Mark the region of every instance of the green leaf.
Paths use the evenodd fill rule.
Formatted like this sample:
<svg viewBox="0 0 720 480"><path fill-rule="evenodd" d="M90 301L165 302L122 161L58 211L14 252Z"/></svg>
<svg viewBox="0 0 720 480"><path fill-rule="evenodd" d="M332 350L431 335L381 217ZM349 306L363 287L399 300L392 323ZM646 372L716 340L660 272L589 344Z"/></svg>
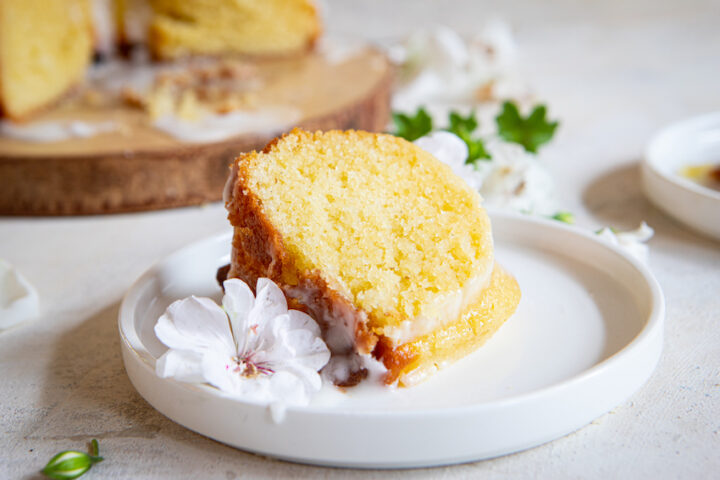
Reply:
<svg viewBox="0 0 720 480"><path fill-rule="evenodd" d="M41 472L50 478L57 480L71 480L79 477L89 470L93 464L103 461L102 457L97 456L99 449L98 441L94 438L91 443L91 456L83 452L69 450L61 452L52 457Z"/></svg>
<svg viewBox="0 0 720 480"><path fill-rule="evenodd" d="M558 125L557 121L553 122L549 122L546 118L547 111L545 105L536 105L527 118L523 118L514 102L506 101L503 105L502 111L496 118L499 136L507 141L517 143L521 145L528 151L532 153L536 153L539 146L546 143L551 140Z"/></svg>
<svg viewBox="0 0 720 480"><path fill-rule="evenodd" d="M565 211L562 211L558 212L550 218L565 223L570 224L574 224L575 222L574 215L570 212Z"/></svg>
<svg viewBox="0 0 720 480"><path fill-rule="evenodd" d="M470 165L477 166L477 161L491 159L491 155L486 150L483 140L479 138L472 139L472 134L478 126L475 111L472 111L466 118L454 111L449 114L449 124L448 131L455 134L465 142L468 148L468 156L465 163Z"/></svg>
<svg viewBox="0 0 720 480"><path fill-rule="evenodd" d="M475 111L473 111L465 118L458 113L453 111L449 115L450 126L447 130L459 136L466 133L470 136L478 126L478 122L476 118Z"/></svg>
<svg viewBox="0 0 720 480"><path fill-rule="evenodd" d="M483 140L478 138L473 140L473 139L461 137L464 140L468 148L469 153L465 163L473 166L477 166L477 162L481 160L487 160L491 159L491 155L487 151L484 144Z"/></svg>
<svg viewBox="0 0 720 480"><path fill-rule="evenodd" d="M394 135L401 137L409 141L413 141L431 132L433 128L432 118L423 107L420 107L413 116L397 112L394 112L392 116L395 127Z"/></svg>

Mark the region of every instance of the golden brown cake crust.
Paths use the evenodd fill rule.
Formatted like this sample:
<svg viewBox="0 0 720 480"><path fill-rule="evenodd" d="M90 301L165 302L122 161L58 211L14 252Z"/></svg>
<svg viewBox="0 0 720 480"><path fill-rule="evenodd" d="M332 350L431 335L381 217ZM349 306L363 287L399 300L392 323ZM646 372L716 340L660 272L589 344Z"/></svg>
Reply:
<svg viewBox="0 0 720 480"><path fill-rule="evenodd" d="M281 236L262 211L261 201L248 188L246 183L248 176L246 158L251 154L245 154L236 159L237 174L226 206L229 212L228 218L235 229L232 244L231 266L226 278L240 278L251 286L255 285L260 277L271 278L286 294L290 308L301 310L316 318L327 340L329 330L337 326L337 322L343 322L354 335L349 343L330 342L330 347L335 355L347 355L356 352L370 353L377 342L377 336L368 330L366 323L367 315L359 310L340 294L329 287L317 272L306 272L298 270L285 250ZM266 146L262 153L269 153L280 139L275 139ZM297 280L290 285L283 280L289 274Z"/></svg>

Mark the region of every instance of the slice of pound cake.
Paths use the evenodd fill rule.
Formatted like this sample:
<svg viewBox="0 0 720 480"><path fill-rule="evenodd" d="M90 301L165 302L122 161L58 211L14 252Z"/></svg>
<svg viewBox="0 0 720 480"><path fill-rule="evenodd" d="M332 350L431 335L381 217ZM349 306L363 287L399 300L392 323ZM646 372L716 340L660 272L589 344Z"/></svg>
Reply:
<svg viewBox="0 0 720 480"><path fill-rule="evenodd" d="M229 278L237 277L254 286L258 277L269 277L283 289L292 308L304 309L319 322L334 359L327 368L338 385L353 385L368 375L360 359L370 354L387 367L386 384L414 385L444 365L477 349L514 312L521 295L516 280L495 263L490 223L478 193L430 154L411 143L391 135L352 131L305 132L297 129L267 145L263 151L244 154L235 160L226 190L226 205L234 231Z"/></svg>

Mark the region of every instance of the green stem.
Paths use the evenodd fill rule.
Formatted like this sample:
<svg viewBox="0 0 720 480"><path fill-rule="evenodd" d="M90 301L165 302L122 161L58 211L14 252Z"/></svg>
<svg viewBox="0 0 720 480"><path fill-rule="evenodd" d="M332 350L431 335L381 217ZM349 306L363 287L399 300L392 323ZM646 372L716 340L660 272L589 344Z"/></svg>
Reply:
<svg viewBox="0 0 720 480"><path fill-rule="evenodd" d="M91 456L96 457L99 455L99 443L97 439L92 439L90 443L90 452Z"/></svg>

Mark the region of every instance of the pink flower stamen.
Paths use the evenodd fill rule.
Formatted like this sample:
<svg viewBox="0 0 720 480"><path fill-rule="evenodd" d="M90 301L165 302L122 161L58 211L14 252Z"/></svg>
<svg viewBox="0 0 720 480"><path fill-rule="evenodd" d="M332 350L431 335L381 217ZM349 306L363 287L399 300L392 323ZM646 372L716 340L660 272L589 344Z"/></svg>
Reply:
<svg viewBox="0 0 720 480"><path fill-rule="evenodd" d="M273 369L258 362L253 361L252 357L252 353L251 353L243 358L239 357L232 359L236 362L236 366L232 371L248 378L254 378L260 375L271 375L275 373Z"/></svg>

